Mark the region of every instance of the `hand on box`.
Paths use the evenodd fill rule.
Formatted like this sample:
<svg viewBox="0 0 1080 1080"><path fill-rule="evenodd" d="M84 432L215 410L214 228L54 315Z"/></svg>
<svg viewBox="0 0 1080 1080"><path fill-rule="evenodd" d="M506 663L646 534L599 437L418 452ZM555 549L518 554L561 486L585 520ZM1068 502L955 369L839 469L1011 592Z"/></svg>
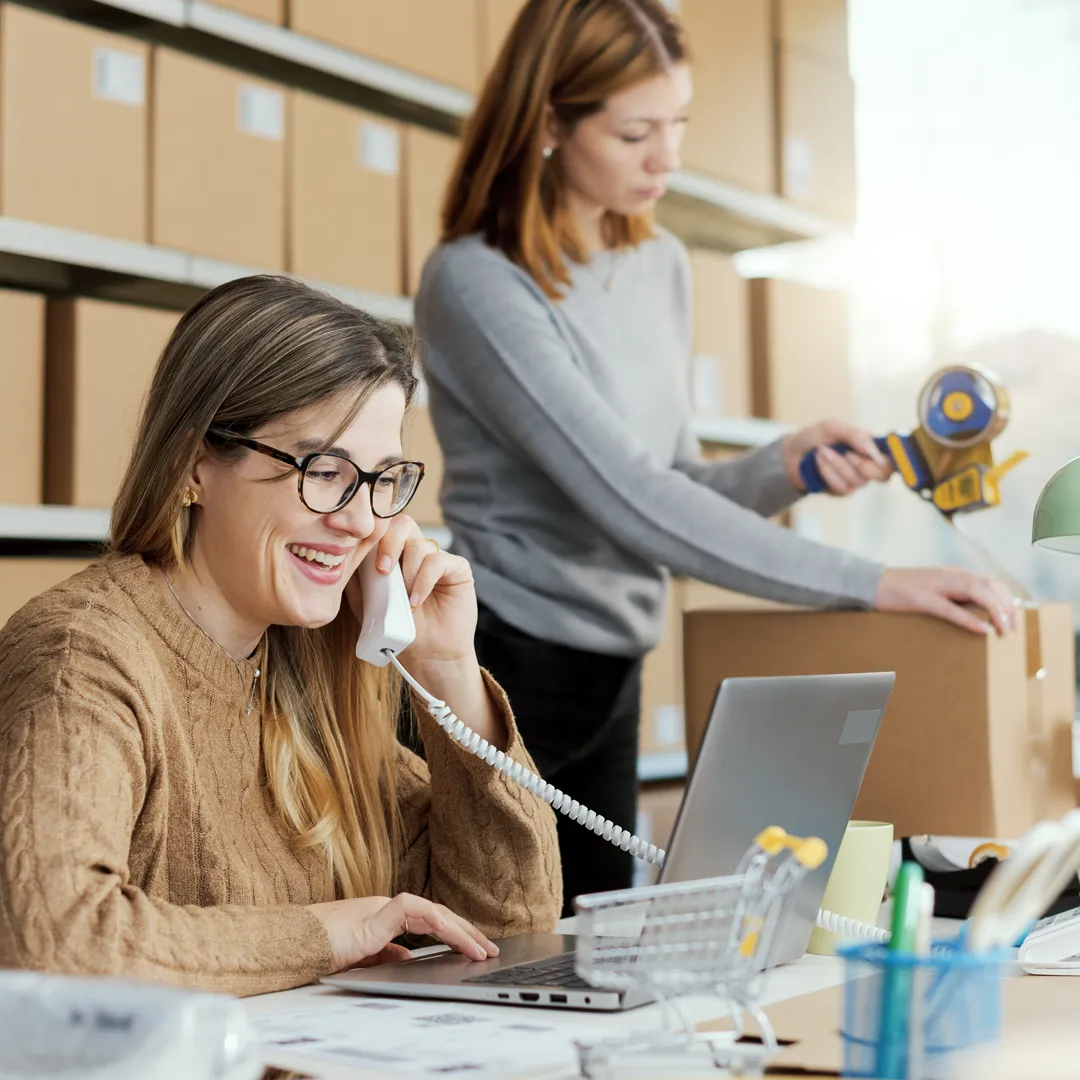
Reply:
<svg viewBox="0 0 1080 1080"><path fill-rule="evenodd" d="M800 464L806 454L816 450L816 463L831 495L847 496L870 482L883 482L889 479L894 471L893 463L879 450L871 434L858 426L842 421L828 420L803 428L783 439L783 456L785 470L792 487L799 491L807 490L800 476ZM831 447L838 444L852 447L850 452L842 454Z"/></svg>
<svg viewBox="0 0 1080 1080"><path fill-rule="evenodd" d="M874 606L877 610L892 612L919 612L935 616L974 633L988 634L992 626L1000 635L1013 630L1017 622L1015 598L1000 581L959 568L924 568L920 569L888 569L884 572L876 594ZM990 619L990 624L962 605L974 605L986 612Z"/></svg>

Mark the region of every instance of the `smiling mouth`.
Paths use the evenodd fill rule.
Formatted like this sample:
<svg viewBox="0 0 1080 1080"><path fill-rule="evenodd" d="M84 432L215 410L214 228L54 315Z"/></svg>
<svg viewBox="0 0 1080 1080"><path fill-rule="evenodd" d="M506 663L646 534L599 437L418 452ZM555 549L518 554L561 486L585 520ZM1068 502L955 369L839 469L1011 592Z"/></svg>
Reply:
<svg viewBox="0 0 1080 1080"><path fill-rule="evenodd" d="M348 556L344 554L334 554L296 544L290 544L286 546L292 555L308 563L323 567L327 569L334 569L340 566Z"/></svg>

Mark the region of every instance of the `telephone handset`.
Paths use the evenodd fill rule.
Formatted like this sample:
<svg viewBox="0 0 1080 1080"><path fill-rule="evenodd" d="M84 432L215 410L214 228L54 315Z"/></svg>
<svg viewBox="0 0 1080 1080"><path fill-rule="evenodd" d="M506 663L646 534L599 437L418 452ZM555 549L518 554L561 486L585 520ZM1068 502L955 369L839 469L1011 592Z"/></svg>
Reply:
<svg viewBox="0 0 1080 1080"><path fill-rule="evenodd" d="M569 817L623 850L648 863L661 867L665 856L664 851L590 810L499 750L458 720L448 705L430 694L414 680L397 659L397 654L407 648L415 638L415 627L408 595L399 564L388 575L377 572L374 550L361 564L359 571L364 604L364 616L356 648L357 657L376 666L393 665L412 688L426 703L431 716L458 743L501 773Z"/></svg>

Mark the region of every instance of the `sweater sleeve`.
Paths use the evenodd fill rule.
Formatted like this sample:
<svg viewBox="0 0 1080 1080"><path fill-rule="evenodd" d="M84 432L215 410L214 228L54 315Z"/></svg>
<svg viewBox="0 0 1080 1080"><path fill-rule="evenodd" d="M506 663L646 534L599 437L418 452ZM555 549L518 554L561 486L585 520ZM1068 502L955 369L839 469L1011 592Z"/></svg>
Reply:
<svg viewBox="0 0 1080 1080"><path fill-rule="evenodd" d="M735 503L764 517L770 517L788 508L801 498L802 494L792 487L784 468L781 441L776 441L759 449L726 461L708 462L701 457L698 441L687 425L682 434L674 467L696 482L705 486Z"/></svg>
<svg viewBox="0 0 1080 1080"><path fill-rule="evenodd" d="M625 547L670 570L743 593L805 606L871 606L883 568L877 563L805 539L766 520L724 494L683 471L657 461L625 427L618 415L576 364L537 288L526 275L485 250L457 261L443 248L426 274L421 300L430 377L438 380L440 367L453 365L451 379L463 385L470 402L507 444L524 452L576 505L580 511ZM772 502L764 488L760 498L744 490L741 497L749 504ZM745 468L738 488L754 480L753 468Z"/></svg>
<svg viewBox="0 0 1080 1080"><path fill-rule="evenodd" d="M67 628L58 628L25 664L6 663L0 682L0 700L6 703L0 731L0 966L58 973L126 976L196 989L242 995L286 989L309 982L332 969L329 941L319 921L301 906L177 906L149 897L132 883L129 862L130 839L144 801L156 782L157 740L148 713L145 686L125 675L116 652Z"/></svg>
<svg viewBox="0 0 1080 1080"><path fill-rule="evenodd" d="M489 937L500 938L519 933L553 930L562 906L562 880L554 812L546 803L505 777L451 739L421 707L416 710L427 762L403 747L399 748L398 799L405 849L401 864L399 888L437 901L474 924ZM484 679L509 731L506 755L535 772L535 767L519 736L505 693L485 671Z"/></svg>

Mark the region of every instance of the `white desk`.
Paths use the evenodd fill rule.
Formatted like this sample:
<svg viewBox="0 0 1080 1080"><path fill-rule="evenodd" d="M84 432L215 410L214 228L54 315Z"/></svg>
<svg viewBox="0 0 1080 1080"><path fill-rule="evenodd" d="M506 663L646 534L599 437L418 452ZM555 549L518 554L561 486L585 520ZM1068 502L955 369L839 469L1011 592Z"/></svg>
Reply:
<svg viewBox="0 0 1080 1080"><path fill-rule="evenodd" d="M776 969L770 973L761 1004L770 1005L838 985L844 980L843 964L836 957L808 956L795 963ZM545 1022L555 1022L560 1018L568 1025L579 1027L584 1016L599 1035L614 1035L633 1029L640 1031L648 1025L659 1025L659 1007L647 1006L624 1013L611 1014L498 1006L470 1006L470 1008L492 1009L503 1015L508 1011L533 1019L542 1011ZM341 992L325 986L309 986L281 993L245 999L251 1015L273 1011L306 1010L320 999L337 999ZM362 1080L390 1075L317 1061L300 1053L276 1058L269 1063L305 1072L321 1080ZM688 1015L697 1023L716 1019L721 1014L716 997L686 998ZM935 937L953 937L959 924L953 920L935 920ZM577 1076L576 1072L548 1073L547 1080L569 1080ZM572 920L564 920L559 926L561 932L573 933Z"/></svg>

